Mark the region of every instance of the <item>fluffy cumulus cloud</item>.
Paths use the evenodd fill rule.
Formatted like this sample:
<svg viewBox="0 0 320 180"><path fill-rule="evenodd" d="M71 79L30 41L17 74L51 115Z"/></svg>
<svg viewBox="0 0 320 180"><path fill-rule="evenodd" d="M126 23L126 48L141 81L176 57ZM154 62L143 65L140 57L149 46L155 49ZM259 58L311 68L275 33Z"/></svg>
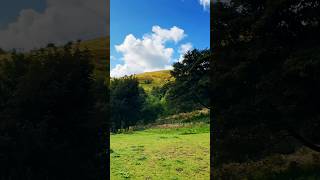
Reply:
<svg viewBox="0 0 320 180"><path fill-rule="evenodd" d="M45 10L40 13L30 9L25 9L21 11L16 21L11 23L5 28L0 31L0 47L6 49L10 49L14 48L28 50L44 46L48 43L52 42L58 44L66 43L68 41L80 39L87 39L104 36L108 35L107 21L109 14L109 9L105 0L47 0L47 6Z"/></svg>
<svg viewBox="0 0 320 180"><path fill-rule="evenodd" d="M204 10L206 10L210 9L210 0L199 0L199 3L203 6Z"/></svg>
<svg viewBox="0 0 320 180"><path fill-rule="evenodd" d="M115 46L116 51L122 54L122 59L125 63L116 65L111 71L111 77L120 77L126 75L136 74L144 72L160 70L165 69L171 69L172 57L174 53L174 49L166 46L166 42L172 42L177 43L183 39L186 35L183 29L175 26L169 29L164 29L158 26L152 26L152 33L146 34L140 39L131 34L127 35L124 40L122 44Z"/></svg>

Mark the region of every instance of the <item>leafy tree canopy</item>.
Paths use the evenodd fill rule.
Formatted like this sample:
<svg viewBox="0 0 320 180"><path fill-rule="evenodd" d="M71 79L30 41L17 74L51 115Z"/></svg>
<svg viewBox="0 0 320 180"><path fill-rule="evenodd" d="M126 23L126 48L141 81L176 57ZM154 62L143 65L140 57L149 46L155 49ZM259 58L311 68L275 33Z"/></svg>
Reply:
<svg viewBox="0 0 320 180"><path fill-rule="evenodd" d="M212 16L213 54L211 66L211 75L212 81L211 92L215 131L218 135L216 148L222 148L216 151L221 152L220 157L243 160L249 157L258 157L272 151L277 143L285 137L292 137L302 144L320 152L320 139L319 132L320 83L320 34L319 19L320 5L318 1L286 0L279 1L267 0L260 1L242 0L232 0L226 3L220 2L213 3ZM285 142L290 141L285 138Z"/></svg>

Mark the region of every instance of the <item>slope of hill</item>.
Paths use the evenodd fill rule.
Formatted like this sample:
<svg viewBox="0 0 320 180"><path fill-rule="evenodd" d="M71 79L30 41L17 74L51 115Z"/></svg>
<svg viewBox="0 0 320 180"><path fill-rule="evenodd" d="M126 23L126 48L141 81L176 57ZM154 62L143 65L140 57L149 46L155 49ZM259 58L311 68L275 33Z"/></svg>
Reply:
<svg viewBox="0 0 320 180"><path fill-rule="evenodd" d="M80 50L81 48L83 50L87 48L91 53L93 57L95 68L95 72L96 76L97 74L105 76L109 73L110 55L109 48L109 37L101 37L103 38L98 38L90 40L82 41L80 44ZM10 59L10 54L6 53L2 54L0 54L0 60L3 59ZM29 52L25 53L28 54L28 53Z"/></svg>
<svg viewBox="0 0 320 180"><path fill-rule="evenodd" d="M104 59L109 60L109 58L107 58L109 53L109 37L105 37L103 38L99 38L91 40L83 41L80 44L80 48L83 49L87 48L91 51L93 56L98 59ZM101 62L104 63L106 62Z"/></svg>
<svg viewBox="0 0 320 180"><path fill-rule="evenodd" d="M99 38L91 40L83 41L80 44L80 49L84 49L87 48L92 53L94 61L95 67L95 72L96 74L100 74L106 77L109 72L110 53L109 48L110 48L109 43L109 37L102 37L104 38Z"/></svg>
<svg viewBox="0 0 320 180"><path fill-rule="evenodd" d="M161 70L163 71L146 72L141 74L137 74L136 76L138 79L141 86L146 92L150 92L151 91L153 87L159 87L170 81L174 80L170 73L170 70Z"/></svg>

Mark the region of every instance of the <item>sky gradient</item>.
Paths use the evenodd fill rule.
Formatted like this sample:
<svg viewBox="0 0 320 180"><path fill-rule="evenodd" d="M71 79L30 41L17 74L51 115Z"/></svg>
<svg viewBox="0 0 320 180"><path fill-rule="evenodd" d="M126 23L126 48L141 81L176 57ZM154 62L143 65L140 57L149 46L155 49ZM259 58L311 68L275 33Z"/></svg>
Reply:
<svg viewBox="0 0 320 180"><path fill-rule="evenodd" d="M111 0L110 5L110 32L111 76L120 76L164 69L170 69L174 62L181 60L182 56L186 51L194 48L201 49L209 48L210 40L210 23L209 0ZM107 0L31 0L25 1L13 0L2 3L0 14L0 48L8 50L14 49L27 51L31 49L42 47L50 43L61 44L79 39L85 40L105 36L109 34L109 28L107 22L109 11Z"/></svg>
<svg viewBox="0 0 320 180"><path fill-rule="evenodd" d="M194 48L202 49L210 47L210 25L209 0L156 0L111 0L110 8L110 32L111 76L116 77L132 74L163 69L170 69L172 63L178 61L182 54L187 50Z"/></svg>

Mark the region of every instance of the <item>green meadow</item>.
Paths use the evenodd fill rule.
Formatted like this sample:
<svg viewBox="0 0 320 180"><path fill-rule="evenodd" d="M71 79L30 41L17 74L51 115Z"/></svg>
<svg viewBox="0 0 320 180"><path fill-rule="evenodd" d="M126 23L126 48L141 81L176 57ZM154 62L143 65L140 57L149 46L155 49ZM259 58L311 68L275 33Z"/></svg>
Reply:
<svg viewBox="0 0 320 180"><path fill-rule="evenodd" d="M208 122L195 122L188 123L178 123L155 125L148 127L138 127L137 130L132 130L126 133L114 134L111 135L111 151L110 155L111 169L111 179L195 179L209 179L210 173L210 128Z"/></svg>

